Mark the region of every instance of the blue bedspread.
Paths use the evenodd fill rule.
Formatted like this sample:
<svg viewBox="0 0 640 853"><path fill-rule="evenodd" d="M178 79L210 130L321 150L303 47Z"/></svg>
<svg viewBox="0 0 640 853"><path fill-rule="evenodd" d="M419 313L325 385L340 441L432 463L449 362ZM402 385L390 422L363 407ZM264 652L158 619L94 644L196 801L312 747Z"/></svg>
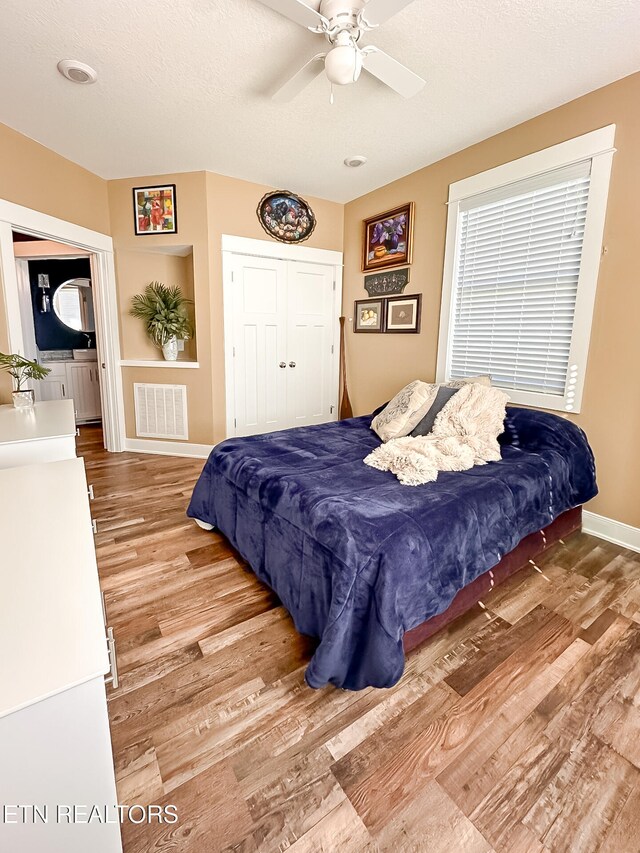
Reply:
<svg viewBox="0 0 640 853"><path fill-rule="evenodd" d="M368 686L389 687L398 681L404 669L403 633L446 609L459 590L501 560L523 537L546 526L561 513L592 498L597 493L593 456L583 432L571 422L549 413L509 407L502 442L502 460L463 472L441 473L436 482L416 487L401 486L393 474L368 467L362 460L380 441L369 427L371 416L256 436L225 440L213 450L194 489L187 515L214 524L248 562L258 577L273 589L291 615L298 631L321 640L305 674L308 685L316 689L331 684L354 690Z"/></svg>

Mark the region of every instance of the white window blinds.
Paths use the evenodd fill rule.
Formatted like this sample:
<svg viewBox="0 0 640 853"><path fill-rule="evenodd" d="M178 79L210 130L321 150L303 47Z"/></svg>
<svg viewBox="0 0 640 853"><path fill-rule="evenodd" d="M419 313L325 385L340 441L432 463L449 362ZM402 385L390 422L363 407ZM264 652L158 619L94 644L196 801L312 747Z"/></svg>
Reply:
<svg viewBox="0 0 640 853"><path fill-rule="evenodd" d="M576 164L468 198L460 202L453 287L452 322L450 330L449 375L453 378L489 372L495 386L563 397L573 383L569 363L591 173L591 159Z"/></svg>

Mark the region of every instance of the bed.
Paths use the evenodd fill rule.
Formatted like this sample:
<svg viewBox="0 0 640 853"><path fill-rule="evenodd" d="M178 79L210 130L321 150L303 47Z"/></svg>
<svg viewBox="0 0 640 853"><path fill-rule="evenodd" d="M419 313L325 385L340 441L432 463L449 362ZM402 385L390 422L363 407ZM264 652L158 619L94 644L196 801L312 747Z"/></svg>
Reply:
<svg viewBox="0 0 640 853"><path fill-rule="evenodd" d="M541 531L548 530L547 542L579 524L579 507L597 493L594 459L584 433L569 420L544 412L509 406L501 441L501 460L460 472L440 474L436 482L414 487L401 485L393 474L368 467L362 460L380 441L370 428L371 415L326 424L224 441L213 450L196 485L186 514L222 532L263 582L275 591L300 632L320 640L304 676L310 688L320 688L330 684L353 690L394 685L403 673L405 651L424 637L471 593L520 567L545 544Z"/></svg>

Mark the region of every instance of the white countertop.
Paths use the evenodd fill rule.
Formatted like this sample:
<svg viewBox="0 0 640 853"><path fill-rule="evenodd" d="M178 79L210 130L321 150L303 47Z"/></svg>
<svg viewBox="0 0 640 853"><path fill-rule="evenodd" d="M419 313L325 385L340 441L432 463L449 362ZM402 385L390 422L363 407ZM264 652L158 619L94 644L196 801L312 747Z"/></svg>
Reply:
<svg viewBox="0 0 640 853"><path fill-rule="evenodd" d="M17 409L10 405L0 405L0 444L40 440L75 435L76 431L74 402L70 399L44 402L38 402L26 409Z"/></svg>
<svg viewBox="0 0 640 853"><path fill-rule="evenodd" d="M0 717L106 673L109 667L84 465L81 457L62 461L0 470L0 491L3 506L0 517Z"/></svg>

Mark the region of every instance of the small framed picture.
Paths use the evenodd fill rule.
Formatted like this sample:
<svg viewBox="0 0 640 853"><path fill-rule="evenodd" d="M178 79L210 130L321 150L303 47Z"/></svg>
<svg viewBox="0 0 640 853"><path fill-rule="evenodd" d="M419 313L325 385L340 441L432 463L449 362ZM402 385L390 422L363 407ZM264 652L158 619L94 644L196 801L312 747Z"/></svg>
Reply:
<svg viewBox="0 0 640 853"><path fill-rule="evenodd" d="M386 298L386 332L393 333L419 333L420 329L421 309L421 294L415 295Z"/></svg>
<svg viewBox="0 0 640 853"><path fill-rule="evenodd" d="M367 272L388 267L412 263L412 250L414 203L409 203L364 220L362 271Z"/></svg>
<svg viewBox="0 0 640 853"><path fill-rule="evenodd" d="M354 332L359 332L378 333L384 330L385 311L383 299L369 299L355 301L355 313L353 327Z"/></svg>
<svg viewBox="0 0 640 853"><path fill-rule="evenodd" d="M134 188L133 192L135 231L136 235L159 234L177 234L176 191L175 185L171 185Z"/></svg>

